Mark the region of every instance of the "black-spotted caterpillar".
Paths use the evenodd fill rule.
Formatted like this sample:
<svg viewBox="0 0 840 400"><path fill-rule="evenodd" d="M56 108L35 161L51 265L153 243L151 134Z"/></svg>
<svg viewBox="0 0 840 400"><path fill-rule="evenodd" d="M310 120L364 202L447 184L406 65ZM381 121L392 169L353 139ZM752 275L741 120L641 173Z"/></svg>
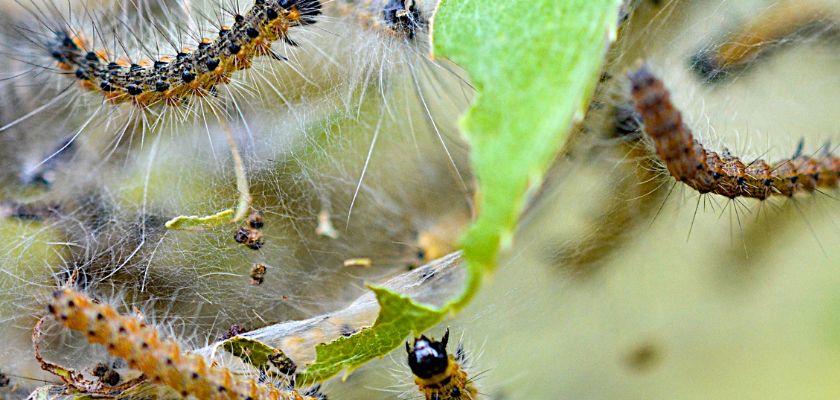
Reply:
<svg viewBox="0 0 840 400"><path fill-rule="evenodd" d="M146 107L160 103L177 106L190 97L203 97L214 93L216 86L229 83L234 72L251 67L254 58L268 56L281 61L285 57L272 50L272 43L281 39L292 46L297 44L288 36L289 28L314 23L321 9L320 0L257 0L246 13L234 15L233 26L222 26L216 39L203 38L195 49L184 49L174 56L168 56L155 60L137 60L113 59L106 50L94 48L90 40L70 27L65 26L55 30L53 39L47 47L60 69L78 80L82 88L102 95L113 103L132 103L140 107Z"/></svg>

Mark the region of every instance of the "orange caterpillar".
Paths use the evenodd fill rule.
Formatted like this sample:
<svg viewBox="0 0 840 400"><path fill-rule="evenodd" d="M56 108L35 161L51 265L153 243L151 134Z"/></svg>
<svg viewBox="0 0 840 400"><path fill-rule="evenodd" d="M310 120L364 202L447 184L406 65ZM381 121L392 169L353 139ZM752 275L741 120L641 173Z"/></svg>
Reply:
<svg viewBox="0 0 840 400"><path fill-rule="evenodd" d="M661 80L654 76L646 67L642 67L629 75L632 85L632 93L636 110L642 118L645 133L653 140L658 158L664 162L671 176L702 193L716 193L730 198L747 197L763 200L773 195L790 196L800 192L812 192L818 188L837 188L840 175L840 159L830 153L827 146L819 156L813 157L801 154L801 145L792 159L784 159L771 164L759 159L751 162L745 162L725 151L721 154L705 149L701 143L694 139L690 129L684 123L680 113L671 102L669 93Z"/></svg>
<svg viewBox="0 0 840 400"><path fill-rule="evenodd" d="M426 400L472 400L477 398L478 391L475 385L461 365L464 360L464 351L460 346L454 355L448 355L446 348L449 336L448 328L441 341L435 341L422 334L420 338L415 338L413 347L409 346L407 341L405 345L408 356L408 364L414 375L416 384Z"/></svg>
<svg viewBox="0 0 840 400"><path fill-rule="evenodd" d="M277 59L285 59L271 49L272 43L281 39L294 46L296 44L288 38L288 28L313 23L321 8L320 0L255 0L254 5L244 14L235 14L233 27L223 26L215 40L203 38L194 51L185 49L174 57L165 57L153 62L148 60L131 63L125 60L109 60L106 51L91 49L87 41L66 27L55 30L55 39L48 44L47 48L61 70L73 74L84 89L103 94L112 104L130 102L142 108L162 101L168 105L176 105L190 96L206 96L212 94L216 85L228 83L234 71L250 68L253 58L267 55Z"/></svg>
<svg viewBox="0 0 840 400"><path fill-rule="evenodd" d="M96 303L84 295L69 288L54 292L48 311L68 328L84 332L89 342L104 345L111 354L125 359L130 367L143 372L146 378L152 382L165 384L185 397L191 395L199 399L239 399L306 400L320 400L326 398L317 391L302 393L292 390L281 390L273 386L235 378L228 368L209 367L201 356L181 352L177 343L170 340L161 340L157 331L135 317L119 315L110 305Z"/></svg>

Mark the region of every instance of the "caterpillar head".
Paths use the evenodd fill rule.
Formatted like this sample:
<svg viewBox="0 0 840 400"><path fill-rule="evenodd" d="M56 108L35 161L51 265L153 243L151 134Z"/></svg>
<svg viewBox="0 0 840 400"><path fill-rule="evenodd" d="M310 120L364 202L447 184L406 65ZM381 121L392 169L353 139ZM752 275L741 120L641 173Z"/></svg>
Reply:
<svg viewBox="0 0 840 400"><path fill-rule="evenodd" d="M403 0L390 0L385 6L383 10L383 17L387 26L395 31L405 33L410 40L415 36L417 29L421 28L423 24L422 16L413 1Z"/></svg>
<svg viewBox="0 0 840 400"><path fill-rule="evenodd" d="M446 349L449 336L448 328L441 341L435 341L423 335L419 338L415 338L413 348L406 341L406 350L408 354L408 363L414 375L422 379L429 379L446 371L449 363L449 358Z"/></svg>

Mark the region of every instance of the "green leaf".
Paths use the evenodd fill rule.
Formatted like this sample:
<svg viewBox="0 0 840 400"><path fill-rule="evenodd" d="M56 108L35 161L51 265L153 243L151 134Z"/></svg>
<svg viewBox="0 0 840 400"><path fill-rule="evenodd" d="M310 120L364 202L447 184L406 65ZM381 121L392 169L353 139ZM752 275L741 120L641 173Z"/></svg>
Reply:
<svg viewBox="0 0 840 400"><path fill-rule="evenodd" d="M386 354L403 343L407 335L414 333L420 333L436 325L445 315L445 311L414 302L408 297L382 287L369 286L376 296L381 308L378 317L372 326L361 330L352 336L339 338L332 342L316 346L316 362L308 366L298 377L298 382L311 383L322 381L335 375L347 367L345 376L368 361Z"/></svg>
<svg viewBox="0 0 840 400"><path fill-rule="evenodd" d="M558 153L575 118L581 119L596 84L609 39L615 35L620 0L536 0L518 1L442 0L434 21L434 52L436 56L448 58L467 71L477 92L476 100L461 122L461 127L470 142L472 167L479 183L479 215L463 239L464 255L470 272L468 288L478 288L481 272L495 269L498 254L504 243L509 243L526 202L526 194L540 185L546 171ZM455 311L465 306L476 290L468 290L451 304Z"/></svg>
<svg viewBox="0 0 840 400"><path fill-rule="evenodd" d="M172 230L198 230L217 226L230 223L234 216L234 209L227 209L212 215L206 216L178 216L166 222L165 227Z"/></svg>
<svg viewBox="0 0 840 400"><path fill-rule="evenodd" d="M526 201L526 194L541 184L544 173L558 153L575 116L581 118L597 81L609 39L614 36L620 0L442 0L434 21L434 50L437 56L449 58L468 72L477 91L475 103L460 123L470 142L473 168L480 185L480 214L463 239L464 254L468 270L465 288L459 296L440 309L415 303L409 298L382 288L374 288L381 307L380 314L374 325L355 334L316 347L316 362L308 366L300 376L303 382L320 382L347 368L347 373L374 358L383 356L401 344L409 334L422 332L439 323L449 312L456 312L468 304L480 287L484 273L493 271L502 243L510 240Z"/></svg>
<svg viewBox="0 0 840 400"><path fill-rule="evenodd" d="M241 336L235 336L222 343L223 349L229 352L243 361L254 366L259 370L268 371L273 364L279 368L277 369L293 367L294 363L280 350L254 339Z"/></svg>

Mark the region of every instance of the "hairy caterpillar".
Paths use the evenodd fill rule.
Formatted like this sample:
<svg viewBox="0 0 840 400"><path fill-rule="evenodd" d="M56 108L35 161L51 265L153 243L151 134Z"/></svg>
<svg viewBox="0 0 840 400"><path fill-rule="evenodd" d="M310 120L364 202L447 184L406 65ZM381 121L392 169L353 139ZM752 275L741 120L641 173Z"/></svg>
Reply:
<svg viewBox="0 0 840 400"><path fill-rule="evenodd" d="M214 230L196 233L167 232L162 225L169 210L192 204L179 191L185 180L199 182L203 190L186 196L202 196L196 206L209 208L226 197L224 177L209 178L197 172L182 172L179 185L156 184L145 211L109 196L106 191L116 186L98 187L72 202L65 200L55 210L48 205L9 206L8 213L15 218L36 218L69 234L53 241L74 243L62 259L50 264L62 280L65 271L80 270L79 286L94 293L113 291L118 299L154 313L160 326L184 331L178 336L194 338L200 345L217 327L237 323L256 328L275 322L306 318L338 308L364 291L355 282L377 280L404 271L407 264L430 261L440 255L469 217L464 206L452 210L459 197L445 194L452 181L446 181L444 161L432 162L425 156L423 175L411 175L412 169L403 169L391 186L383 184L382 168L373 170L371 184L364 186L351 227L345 226L343 218L337 219L341 236L334 240L314 233L320 211L326 207L335 215L346 215L355 178L338 171L310 173L302 180L281 164L256 176L254 190L260 210L264 210L266 223L261 227L269 239L258 253L230 241L231 233ZM51 289L53 283L42 266L19 276L31 282L43 275L50 280L42 287L25 286L15 290L22 296L15 296L17 307ZM363 270L340 269L341 261L352 255L374 256L375 267ZM249 285L249 270L255 263L267 266L262 285ZM428 212L431 194L451 199L439 216ZM178 164L160 163L160 169L186 171L197 164L188 158L176 157ZM396 165L394 160L413 156L394 152L382 152L384 165ZM326 155L337 158L347 145L342 145ZM172 136L175 144L190 140L184 136ZM413 258L421 248L424 254L422 262ZM243 226L260 226L256 219L247 221ZM344 184L324 182L340 176ZM167 146L161 151L178 153ZM357 319L348 319L356 329ZM13 309L5 308L4 318ZM31 315L29 309L19 315Z"/></svg>
<svg viewBox="0 0 840 400"><path fill-rule="evenodd" d="M204 37L193 52L185 49L174 57L163 57L156 61L143 60L135 62L120 59L112 61L106 51L95 49L91 43L68 26L55 30L55 39L46 48L62 70L78 79L82 88L102 94L112 103L131 102L140 107L146 107L161 102L168 105L175 105L192 96L206 96L212 94L217 85L229 83L233 72L250 67L253 57L268 56L281 61L284 57L271 50L272 42L282 39L292 46L297 45L287 36L290 27L314 23L314 17L320 13L320 0L257 0L247 13L234 15L234 24L230 27L223 26L214 41Z"/></svg>
<svg viewBox="0 0 840 400"><path fill-rule="evenodd" d="M575 230L552 241L546 252L550 263L580 278L589 277L603 265L632 235L633 230L651 217L657 206L657 201L664 193L660 190L663 178L651 159L651 151L644 143L639 121L632 104L625 102L612 107L599 106L608 113L604 121L586 129L601 129L606 131L606 137L594 140L605 140L606 144L594 144L586 139L575 145L573 151L578 152L584 150L595 154L587 155L591 161L582 166L579 160L563 160L558 169L572 170L578 168L573 179L590 180L591 169L610 169L609 180L605 180L602 187L593 185L590 193L604 198L594 212L586 213L585 230ZM599 121L593 114L602 111L589 109L589 120ZM554 194L549 201L556 201L558 194Z"/></svg>
<svg viewBox="0 0 840 400"><path fill-rule="evenodd" d="M49 264L59 278L38 288L50 292L68 270L81 269L80 286L92 291L113 288L128 305L140 304L160 314L163 327L190 321L187 335L203 340L209 327L240 321L250 327L316 315L345 305L363 290L355 283L364 279L380 279L402 271L420 247L426 261L445 249L428 229L440 221L453 222L454 231L466 222L467 205L460 193L450 196L447 164L440 162L424 143L396 134L430 128L428 113L417 106L404 110L392 101L394 115L367 109L351 123L329 119L320 127L321 120L311 117L313 110L334 113L333 103L326 106L306 100L290 111L284 107L266 108L256 115L243 112L242 120L261 133L254 144L262 153L246 160L255 171L252 191L261 195L256 201L272 221L266 227L267 240L259 252L241 251L228 233L206 232L186 234L166 231L161 224L177 210L214 207L231 197L224 185L229 176L204 174L208 171L218 172L209 151L185 157L184 150L196 146L202 135L169 135L168 120L160 119L142 127L143 133L157 136L161 143L156 154L149 146L127 156L128 169L112 168L92 169L98 182L68 194L55 184L60 212L41 217L44 223L66 230L70 236L52 242L68 242L69 257ZM351 225L347 207L358 178L355 145L329 128L340 125L362 141L381 126L376 118L388 120L381 123L382 138L370 163L371 184L360 184ZM67 84L70 91L102 103L96 113L113 115L124 109L137 115L140 109L129 103L114 104L77 88L77 81L43 71L40 76L52 75L50 83ZM310 118L299 122L294 132L316 140L312 154L302 161L301 146L280 146L277 137L290 131L289 126L276 121L295 121L303 114ZM337 241L311 235L315 213L329 208L341 237ZM335 271L336 260L357 253L376 256L376 265L369 271ZM263 261L270 269L263 285L249 286L246 280L249 266ZM85 135L101 130L100 137L86 136L77 148L114 134L111 120L104 126L89 124ZM124 40L128 35L102 23L95 12L93 17L105 36ZM45 113L29 121L42 123L61 118L63 124L72 125L76 121L56 113ZM393 55L377 59L384 63L404 58L427 59L420 51ZM433 214L451 209L457 200L457 222ZM407 168L393 169L397 158L403 167L408 159L416 159L420 169ZM148 185L133 174L145 168L152 172ZM428 71L421 68L415 78L418 85L426 85ZM70 106L75 116L89 111L78 101ZM30 282L53 271L41 265L41 275L19 277ZM396 86L372 79L367 87L379 84L388 91ZM155 179L160 170L175 177L173 181ZM132 130L141 125L135 120L117 129ZM170 152L179 162L167 165L163 156ZM170 115L178 115L180 107L160 108ZM81 169L74 164L64 169L77 175ZM206 192L193 190L190 182L198 182ZM198 124L199 134L216 129ZM125 197L125 192L143 192L142 197ZM84 19L70 14L68 25ZM184 114L198 114L207 110L194 108ZM331 163L326 168L311 160ZM78 183L71 175L67 185ZM432 122L441 125L447 120L437 119ZM444 195L456 201L440 201ZM144 28L121 26L122 30ZM176 26L189 25L166 20Z"/></svg>
<svg viewBox="0 0 840 400"><path fill-rule="evenodd" d="M408 354L407 361L410 368L415 377L415 382L419 390L424 396L426 400L454 400L477 399L478 391L475 385L461 365L464 360L464 353L460 346L455 355L448 354L446 349L449 337L448 328L441 340L437 341L428 338L424 335L414 339L413 347L406 342L405 347Z"/></svg>
<svg viewBox="0 0 840 400"><path fill-rule="evenodd" d="M635 28L631 19L639 8L656 10L659 6L650 2L626 1L618 41L607 55L607 63L602 72L584 121L574 128L561 154L549 171L546 183L526 219L529 223L546 219L560 220L553 204L577 203L577 199L583 197L589 199L564 218L551 233L541 231L533 239L544 242L541 252L545 261L560 270L567 276L578 279L591 278L610 262L610 258L635 236L636 229L650 219L658 204L664 179L643 139L639 119L620 76L624 68L622 60L625 55L628 37L623 35ZM567 187L580 187L579 191L569 192Z"/></svg>
<svg viewBox="0 0 840 400"><path fill-rule="evenodd" d="M645 132L654 142L657 155L665 163L670 175L701 193L716 193L730 198L745 197L763 200L771 196L777 195L790 197L799 192L811 192L823 188L836 188L840 179L840 159L832 154L826 145L819 156L813 157L802 154L801 144L791 159L784 159L771 164L760 159L750 162L746 162L726 151L720 155L704 148L702 144L695 140L689 127L684 124L681 114L671 102L669 94L662 81L653 75L645 65L629 75L637 112L641 115Z"/></svg>
<svg viewBox="0 0 840 400"><path fill-rule="evenodd" d="M788 42L790 38L807 31L817 30L821 33L837 31L837 25L840 21L840 8L835 2L822 0L780 0L758 14L726 36L715 45L702 50L692 57L691 67L700 75L711 81L723 79L735 70L744 68L759 57L774 47Z"/></svg>
<svg viewBox="0 0 840 400"><path fill-rule="evenodd" d="M271 49L272 43L280 38L293 47L295 42L288 38L289 28L313 23L320 10L320 0L257 0L249 10L242 14L235 11L233 27L222 26L216 40L202 38L195 51L182 47L175 57L163 56L153 61L146 59L118 58L104 49L97 49L93 41L85 37L73 24L71 16L50 27L48 10L57 16L62 16L55 6L34 4L32 14L50 31L51 37L39 46L54 60L65 75L74 75L81 87L89 91L102 94L106 100L71 137L63 147L41 162L46 163L69 146L104 108L110 116L115 110L105 106L130 103L145 111L148 107L161 102L170 105L183 104L187 98L199 98L215 94L217 85L230 83L232 72L250 68L254 57L269 55L278 60L284 59ZM234 135L223 110L208 104L225 134L234 164L239 200L232 222L236 222L245 217L251 201L245 169ZM1 127L2 131L42 111L72 91L67 87L59 95L34 111ZM133 124L131 117L115 136L115 147ZM148 122L147 115L141 114L143 133L160 123L160 115L155 122ZM104 42L99 28L95 27L91 36ZM259 243L259 237L248 242ZM141 40L136 40L141 47L145 47ZM120 41L121 46L125 51L125 44Z"/></svg>
<svg viewBox="0 0 840 400"><path fill-rule="evenodd" d="M576 278L590 277L603 266L616 251L633 236L632 232L655 211L664 181L661 173L651 158L651 151L644 143L639 119L620 79L615 79L623 67L614 59L622 56L622 52L614 51L607 56L612 60L601 74L600 81L584 122L573 131L562 155L549 172L551 177L543 190L545 195L534 207L534 214L527 219L557 218L544 212L543 205L557 202L574 201L581 193L567 193L563 188L580 184L586 187L584 196L591 198L573 220L562 224L555 235L538 235L551 238L544 251L546 260Z"/></svg>
<svg viewBox="0 0 840 400"><path fill-rule="evenodd" d="M412 133L418 129L429 130L438 138L465 193L469 191L467 183L449 146L447 138L457 129L450 123L455 120L452 110L463 110L472 94L472 88L465 78L461 77L459 69L442 60L431 60L431 21L440 0L337 0L324 3L326 29L335 26L350 30L349 36L333 44L334 53L348 56L348 64L354 66L343 73L349 82L348 94L363 98L369 94L381 97L382 118L403 119L410 113L417 113L424 118L420 126L410 122L406 125ZM365 50L346 52L363 43ZM377 143L376 135L371 142L371 151ZM352 101L346 101L349 108L358 106Z"/></svg>
<svg viewBox="0 0 840 400"><path fill-rule="evenodd" d="M418 30L424 30L428 28L429 20L429 15L438 1L419 0L334 0L324 4L325 12L332 15L350 16L359 21L362 25L374 30L414 39Z"/></svg>
<svg viewBox="0 0 840 400"><path fill-rule="evenodd" d="M201 399L221 398L236 399L277 399L316 400L321 397L317 394L302 394L294 390L281 390L270 385L257 383L253 380L236 379L228 368L209 367L202 356L182 353L178 344L171 340L161 340L157 331L135 317L120 315L109 305L95 302L84 295L71 289L55 291L47 309L54 317L68 328L86 333L87 341L105 346L111 354L126 359L129 367L141 370L149 381L166 385L183 396L191 395Z"/></svg>

